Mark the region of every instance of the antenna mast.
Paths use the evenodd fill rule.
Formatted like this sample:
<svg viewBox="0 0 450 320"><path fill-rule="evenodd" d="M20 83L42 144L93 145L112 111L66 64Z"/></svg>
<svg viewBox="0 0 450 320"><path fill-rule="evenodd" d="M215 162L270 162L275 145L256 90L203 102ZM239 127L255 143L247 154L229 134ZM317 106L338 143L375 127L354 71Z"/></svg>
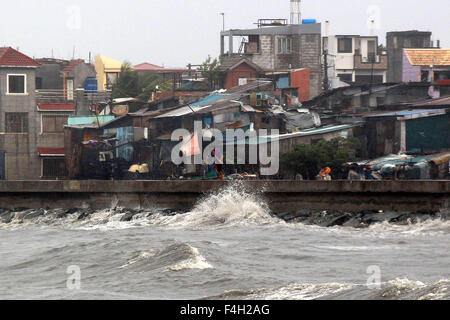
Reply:
<svg viewBox="0 0 450 320"><path fill-rule="evenodd" d="M290 0L291 11L290 22L292 24L301 24L302 20L301 19L301 0Z"/></svg>

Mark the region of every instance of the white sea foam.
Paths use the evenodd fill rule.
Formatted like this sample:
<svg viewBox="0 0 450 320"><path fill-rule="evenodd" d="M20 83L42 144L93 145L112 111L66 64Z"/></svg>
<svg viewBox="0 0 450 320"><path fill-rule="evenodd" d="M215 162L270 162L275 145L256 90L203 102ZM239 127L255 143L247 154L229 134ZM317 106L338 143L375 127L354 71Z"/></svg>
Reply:
<svg viewBox="0 0 450 320"><path fill-rule="evenodd" d="M219 227L260 225L277 224L282 223L281 220L270 215L270 211L267 205L263 199L257 195L249 193L243 190L241 184L233 184L213 194L208 195L203 199L188 213L174 216L155 216L153 220L154 224L167 227L182 228L186 227L191 228Z"/></svg>
<svg viewBox="0 0 450 320"><path fill-rule="evenodd" d="M264 300L310 300L315 299L332 294L335 294L347 290L351 289L359 285L354 284L337 283L328 283L324 284L293 284L286 286L273 290L267 292L262 295Z"/></svg>
<svg viewBox="0 0 450 320"><path fill-rule="evenodd" d="M190 246L189 246L191 257L176 264L171 266L167 267L166 271L179 271L185 269L209 269L214 267L211 264L207 262L205 258L200 254L198 249L194 247Z"/></svg>

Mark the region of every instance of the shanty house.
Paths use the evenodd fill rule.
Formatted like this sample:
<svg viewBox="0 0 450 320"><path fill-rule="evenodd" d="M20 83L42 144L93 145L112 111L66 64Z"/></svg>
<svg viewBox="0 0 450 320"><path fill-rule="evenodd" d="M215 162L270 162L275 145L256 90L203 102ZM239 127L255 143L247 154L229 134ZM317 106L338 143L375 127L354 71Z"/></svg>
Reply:
<svg viewBox="0 0 450 320"><path fill-rule="evenodd" d="M257 65L250 61L244 58L238 57L231 57L229 58L225 58L220 65L219 70L222 74L223 83L221 87L227 89L238 86L244 85L261 77L263 73L263 69Z"/></svg>
<svg viewBox="0 0 450 320"><path fill-rule="evenodd" d="M366 123L365 128L367 136L368 146L367 146L369 158L373 158L399 152L419 154L437 152L450 149L450 137L449 112L445 109L419 109L373 114L365 116Z"/></svg>
<svg viewBox="0 0 450 320"><path fill-rule="evenodd" d="M403 74L402 78L403 82L434 82L443 85L450 85L450 49L404 49L403 56Z"/></svg>

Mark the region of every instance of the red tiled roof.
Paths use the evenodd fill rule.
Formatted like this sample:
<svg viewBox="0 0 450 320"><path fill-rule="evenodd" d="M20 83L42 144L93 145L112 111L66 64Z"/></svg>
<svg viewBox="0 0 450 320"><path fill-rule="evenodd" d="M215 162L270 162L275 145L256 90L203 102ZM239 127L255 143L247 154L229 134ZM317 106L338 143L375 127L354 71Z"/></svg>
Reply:
<svg viewBox="0 0 450 320"><path fill-rule="evenodd" d="M72 60L69 65L62 70L63 73L70 73L72 70L74 68L80 64L80 63L84 62L84 61L80 59L78 60Z"/></svg>
<svg viewBox="0 0 450 320"><path fill-rule="evenodd" d="M65 156L65 149L63 148L59 148L43 147L39 147L37 148L39 156Z"/></svg>
<svg viewBox="0 0 450 320"><path fill-rule="evenodd" d="M38 62L22 53L10 47L0 47L0 66L37 66L41 65Z"/></svg>
<svg viewBox="0 0 450 320"><path fill-rule="evenodd" d="M133 67L136 72L149 72L166 73L185 72L189 71L187 70L189 69L175 68L165 68L150 63L144 62Z"/></svg>
<svg viewBox="0 0 450 320"><path fill-rule="evenodd" d="M38 106L38 111L75 111L76 109L76 104L72 103L39 103Z"/></svg>

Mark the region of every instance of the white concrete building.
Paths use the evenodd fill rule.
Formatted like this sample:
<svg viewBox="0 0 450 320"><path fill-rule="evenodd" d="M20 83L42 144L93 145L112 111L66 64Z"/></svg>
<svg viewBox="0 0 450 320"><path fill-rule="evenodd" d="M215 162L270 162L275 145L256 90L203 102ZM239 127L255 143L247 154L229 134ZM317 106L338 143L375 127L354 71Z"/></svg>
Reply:
<svg viewBox="0 0 450 320"><path fill-rule="evenodd" d="M323 38L323 45L324 49L327 53L328 75L330 85L330 89L339 87L346 84L341 83L343 82L349 84L369 84L382 83L386 82L387 70L387 54L378 55L378 36L336 35L333 36L327 36Z"/></svg>

